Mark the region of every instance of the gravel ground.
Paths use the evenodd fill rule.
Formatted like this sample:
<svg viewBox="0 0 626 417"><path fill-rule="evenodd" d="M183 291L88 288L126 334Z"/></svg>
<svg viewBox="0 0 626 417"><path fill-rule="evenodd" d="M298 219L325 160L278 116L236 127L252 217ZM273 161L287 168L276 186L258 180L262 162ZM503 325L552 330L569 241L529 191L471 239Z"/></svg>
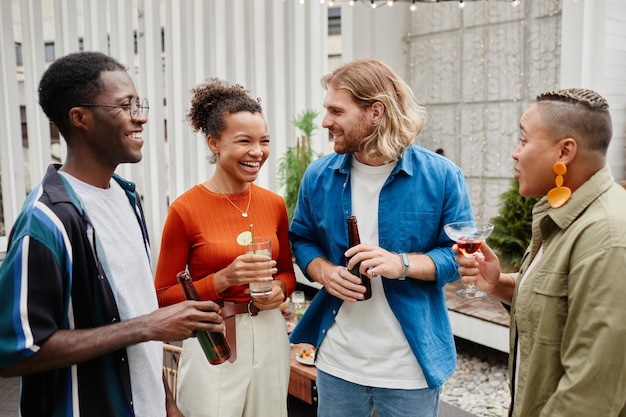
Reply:
<svg viewBox="0 0 626 417"><path fill-rule="evenodd" d="M506 417L510 400L507 363L508 354L464 340L457 338L457 369L446 383L441 399L446 402L472 414L478 417Z"/></svg>

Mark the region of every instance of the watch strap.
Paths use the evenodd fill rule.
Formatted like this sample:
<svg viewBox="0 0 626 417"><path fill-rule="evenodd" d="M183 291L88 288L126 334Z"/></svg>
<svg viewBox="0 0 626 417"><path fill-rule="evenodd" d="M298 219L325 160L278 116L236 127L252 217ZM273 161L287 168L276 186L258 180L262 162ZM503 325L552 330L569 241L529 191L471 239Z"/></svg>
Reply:
<svg viewBox="0 0 626 417"><path fill-rule="evenodd" d="M401 280L405 280L405 279L407 275L409 266L409 262L408 255L405 253L400 253L399 255L401 259L402 267L402 272L399 278L397 279Z"/></svg>

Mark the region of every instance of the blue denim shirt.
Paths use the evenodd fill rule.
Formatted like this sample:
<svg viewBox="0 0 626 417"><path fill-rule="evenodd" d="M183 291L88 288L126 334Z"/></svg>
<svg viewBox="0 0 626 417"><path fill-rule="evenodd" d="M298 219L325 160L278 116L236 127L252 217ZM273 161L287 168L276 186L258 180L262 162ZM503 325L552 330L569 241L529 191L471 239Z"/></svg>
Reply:
<svg viewBox="0 0 626 417"><path fill-rule="evenodd" d="M405 152L383 186L379 199L379 246L391 252L415 252L427 254L436 264L436 280L432 282L409 278L402 280L381 278L388 302L406 337L423 371L430 389L441 386L456 367L456 353L443 290L444 285L459 278L454 255L450 248L453 243L444 233L443 226L451 222L474 220L466 184L461 170L448 159L412 144ZM313 259L322 257L337 265L346 265L344 253L348 246L346 218L351 214L351 191L350 180L351 154L330 154L313 162L308 168L301 183L298 202L290 229L290 236L298 265L304 271ZM344 302L321 289L290 336L293 343L307 342L318 348ZM367 342L360 341L361 346L366 346Z"/></svg>

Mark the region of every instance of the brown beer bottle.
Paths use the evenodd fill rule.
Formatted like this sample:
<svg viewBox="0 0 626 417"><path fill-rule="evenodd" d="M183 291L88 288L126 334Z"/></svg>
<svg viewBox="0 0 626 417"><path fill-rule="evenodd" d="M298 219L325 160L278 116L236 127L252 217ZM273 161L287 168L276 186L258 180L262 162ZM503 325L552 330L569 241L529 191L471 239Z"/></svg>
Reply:
<svg viewBox="0 0 626 417"><path fill-rule="evenodd" d="M210 364L216 365L224 362L228 360L231 354L231 349L223 333L219 332L212 332L200 330L196 330L196 337L200 344ZM187 270L177 273L177 279L181 286L185 295L186 299L202 301L193 283L192 278Z"/></svg>
<svg viewBox="0 0 626 417"><path fill-rule="evenodd" d="M357 225L357 221L355 216L352 215L347 218L349 247L352 247L360 244L360 239ZM366 287L366 292L364 293L364 297L361 301L370 299L372 295L371 282L369 277L363 277L359 270L361 264L360 262L352 268L350 272L361 279L361 284ZM350 259L346 259L346 263L348 263Z"/></svg>

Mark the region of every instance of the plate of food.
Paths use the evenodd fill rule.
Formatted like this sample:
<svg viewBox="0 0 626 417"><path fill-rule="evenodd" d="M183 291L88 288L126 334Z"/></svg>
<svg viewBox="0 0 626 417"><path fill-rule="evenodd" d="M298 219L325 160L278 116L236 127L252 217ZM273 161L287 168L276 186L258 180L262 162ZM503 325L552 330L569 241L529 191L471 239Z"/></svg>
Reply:
<svg viewBox="0 0 626 417"><path fill-rule="evenodd" d="M295 355L296 361L302 364L307 365L314 365L316 349L313 347L309 347L311 348L305 348Z"/></svg>

